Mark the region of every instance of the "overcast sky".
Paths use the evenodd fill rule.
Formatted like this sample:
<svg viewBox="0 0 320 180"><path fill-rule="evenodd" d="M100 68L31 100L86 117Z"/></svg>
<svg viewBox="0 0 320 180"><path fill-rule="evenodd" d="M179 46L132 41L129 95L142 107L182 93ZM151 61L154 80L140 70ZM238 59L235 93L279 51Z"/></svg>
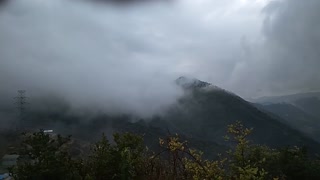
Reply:
<svg viewBox="0 0 320 180"><path fill-rule="evenodd" d="M157 111L166 105L174 102L182 93L173 83L178 76L185 75L200 79L234 92L244 98L320 90L320 0L175 0L153 3L134 3L122 5L111 5L107 3L93 3L89 0L12 0L0 6L0 81L2 98L8 95L14 95L17 89L25 89L33 96L49 93L58 94L77 104L85 103L99 106L103 104L105 108L121 108L136 112L144 111L147 107L149 112Z"/></svg>

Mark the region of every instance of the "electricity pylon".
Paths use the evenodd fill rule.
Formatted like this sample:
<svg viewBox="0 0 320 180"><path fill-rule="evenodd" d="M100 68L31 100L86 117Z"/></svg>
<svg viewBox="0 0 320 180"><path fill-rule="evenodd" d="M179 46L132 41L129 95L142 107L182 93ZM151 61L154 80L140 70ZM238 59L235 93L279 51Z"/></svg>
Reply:
<svg viewBox="0 0 320 180"><path fill-rule="evenodd" d="M24 124L25 115L26 105L28 104L26 95L26 91L24 90L18 90L18 95L15 97L14 97L16 101L15 100L16 107L18 111L19 115L17 124L16 125L16 130L18 130L21 125Z"/></svg>

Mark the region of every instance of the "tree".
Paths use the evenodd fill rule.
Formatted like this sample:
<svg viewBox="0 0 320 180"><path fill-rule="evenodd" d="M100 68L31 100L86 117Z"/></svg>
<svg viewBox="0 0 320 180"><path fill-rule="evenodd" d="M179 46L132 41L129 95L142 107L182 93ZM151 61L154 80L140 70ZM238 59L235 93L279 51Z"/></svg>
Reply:
<svg viewBox="0 0 320 180"><path fill-rule="evenodd" d="M29 135L25 134L25 138L22 142L20 152L20 156L17 163L17 166L11 168L10 173L15 179L20 180L29 179L33 179L37 180L44 179L50 180L51 179L75 179L79 177L75 161L71 157L68 151L69 147L70 137L63 137L59 135L52 136L41 131Z"/></svg>
<svg viewBox="0 0 320 180"><path fill-rule="evenodd" d="M252 130L245 127L239 122L228 126L228 131L229 135L226 139L235 143L232 150L228 151L228 156L225 157L219 156L218 160L203 159L203 152L188 147L187 141L182 141L178 135L170 135L165 138L159 138L159 144L163 151L156 153L148 150L144 145L142 136L129 133L120 134L116 132L113 136L113 140L112 144L103 133L101 140L93 144L90 155L86 157L75 159L70 156L70 137L63 137L59 135L52 135L46 134L42 131L31 134L26 134L21 144L20 155L17 165L11 168L10 172L13 177L18 180L29 180L56 179L61 180L68 179L98 180L111 179L119 179L123 180L132 179L193 179L197 180L208 179L220 180L224 179L247 180L256 180L273 179L281 180L286 179L290 180L301 179L315 180L320 178L320 163L319 159L311 159L307 152L306 148L293 147L288 147L280 149L271 149L270 147L254 144L248 140L248 136L251 134Z"/></svg>
<svg viewBox="0 0 320 180"><path fill-rule="evenodd" d="M265 160L264 156L254 161L250 158L252 147L249 140L248 141L248 136L251 134L252 130L245 127L240 121L236 121L236 123L229 125L227 132L232 136L232 140L228 135L225 139L236 143L234 151L230 150L228 153L230 156L229 163L230 169L231 167L231 172L230 177L241 180L262 180L266 178L267 173L263 167L258 165L262 164Z"/></svg>
<svg viewBox="0 0 320 180"><path fill-rule="evenodd" d="M159 144L164 150L157 154L152 156L153 159L157 158L160 160L161 166L155 166L161 169L159 176L163 179L193 179L197 180L204 179L224 179L225 173L223 166L225 160L219 160L215 161L209 160L204 160L202 157L203 153L197 150L188 148L187 145L187 141L181 141L179 136L177 134L174 136L169 136L164 139L159 139Z"/></svg>
<svg viewBox="0 0 320 180"><path fill-rule="evenodd" d="M90 156L88 161L89 169L88 175L94 179L100 180L107 179L130 179L138 176L144 172L143 165L143 160L144 158L143 153L145 149L143 143L143 138L140 136L128 133L120 134L116 133L113 135L115 144L111 145L106 137L103 133L101 140L96 143L93 148Z"/></svg>

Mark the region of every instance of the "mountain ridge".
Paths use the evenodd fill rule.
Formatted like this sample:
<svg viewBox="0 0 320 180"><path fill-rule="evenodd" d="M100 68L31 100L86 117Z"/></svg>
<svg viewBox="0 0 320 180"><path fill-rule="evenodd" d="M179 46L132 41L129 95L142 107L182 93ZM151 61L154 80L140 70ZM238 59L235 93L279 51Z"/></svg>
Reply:
<svg viewBox="0 0 320 180"><path fill-rule="evenodd" d="M193 145L203 145L203 147L197 148L205 151L213 156L214 151L207 148L204 144L210 144L214 145L218 148L227 148L231 145L222 138L226 135L227 126L240 120L247 128L253 128L253 133L249 138L256 143L268 145L272 147L295 146L293 145L309 147L311 153L320 152L320 144L304 134L282 122L275 117L258 109L254 105L235 94L206 82L195 79L191 79L178 78L180 86L185 89L183 96L178 99L176 104L171 105L165 113L148 118L144 118L134 117L135 121L132 121L133 117L130 114L110 115L102 113L89 117L83 117L79 114L68 112L68 104L55 102L51 105L55 108L45 107L39 107L39 111L35 110L28 114L27 121L36 129L47 127L52 127L57 133L72 134L76 137L90 141L98 137L103 133L110 134L115 131L124 132L128 131L146 134L145 139L151 146L156 147L156 145L151 143L156 142L157 138L165 136L169 133L178 133L186 139L191 139ZM61 103L61 108L57 107Z"/></svg>

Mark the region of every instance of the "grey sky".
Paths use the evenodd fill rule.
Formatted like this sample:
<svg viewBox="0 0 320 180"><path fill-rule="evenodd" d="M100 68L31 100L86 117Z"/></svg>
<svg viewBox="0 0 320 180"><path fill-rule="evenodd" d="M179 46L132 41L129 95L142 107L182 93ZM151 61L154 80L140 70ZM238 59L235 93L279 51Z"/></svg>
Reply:
<svg viewBox="0 0 320 180"><path fill-rule="evenodd" d="M282 1L271 1L263 10L264 17L262 30L263 40L255 45L255 47L251 47L247 57L247 66L237 73L239 79L235 79L235 85L240 82L242 77L243 80L247 71L251 66L251 75L247 74L248 81L244 85L248 87L255 85L257 90L261 92L255 95L273 95L311 91L319 91L320 87L320 73L319 69L320 61L320 25L319 21L320 13L320 1L314 0L301 1L297 0L284 0Z"/></svg>
<svg viewBox="0 0 320 180"><path fill-rule="evenodd" d="M118 109L140 113L147 109L150 114L175 101L181 95L181 91L172 82L181 75L192 76L230 90L244 97L252 97L320 89L319 59L320 45L319 25L318 20L320 16L320 1L316 0L301 1L295 0L270 1L266 0L183 0L166 3L150 3L126 6L115 6L98 4L77 0L13 0L0 10L0 81L2 95L14 94L17 89L27 89L32 96L49 93L59 94L75 104L96 105L105 109Z"/></svg>

